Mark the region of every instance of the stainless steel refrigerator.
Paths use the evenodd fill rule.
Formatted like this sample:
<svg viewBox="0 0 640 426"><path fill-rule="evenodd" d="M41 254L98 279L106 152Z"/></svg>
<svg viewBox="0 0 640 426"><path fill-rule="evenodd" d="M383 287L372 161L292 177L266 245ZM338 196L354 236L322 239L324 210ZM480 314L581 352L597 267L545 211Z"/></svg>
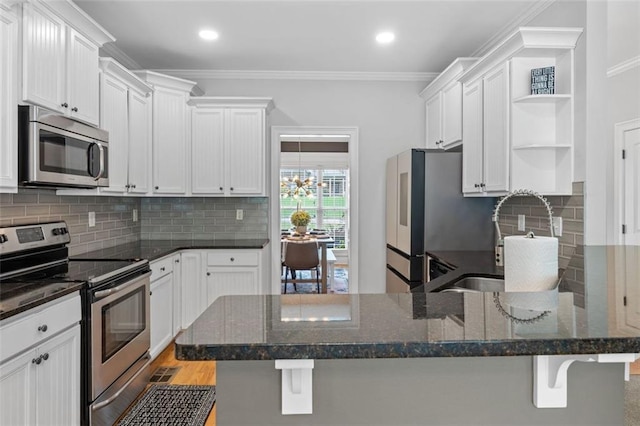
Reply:
<svg viewBox="0 0 640 426"><path fill-rule="evenodd" d="M386 169L386 224L387 262L387 292L409 291L426 281L428 267L425 255L426 250L438 251L461 250L494 250L494 228L491 219L496 199L491 197L462 197L462 153L437 150L411 149L388 159Z"/></svg>

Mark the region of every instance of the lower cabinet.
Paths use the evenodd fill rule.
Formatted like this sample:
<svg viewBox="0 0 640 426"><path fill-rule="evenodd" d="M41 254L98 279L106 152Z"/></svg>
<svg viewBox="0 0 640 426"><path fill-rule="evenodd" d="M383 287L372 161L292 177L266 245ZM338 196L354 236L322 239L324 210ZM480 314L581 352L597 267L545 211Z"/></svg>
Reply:
<svg viewBox="0 0 640 426"><path fill-rule="evenodd" d="M0 425L80 425L80 324L77 324L35 347L0 365Z"/></svg>
<svg viewBox="0 0 640 426"><path fill-rule="evenodd" d="M227 295L259 295L264 293L265 276L264 271L265 260L268 250L258 249L218 249L214 250L189 250L181 252L181 290L182 328L187 328L199 316L219 297Z"/></svg>
<svg viewBox="0 0 640 426"><path fill-rule="evenodd" d="M152 359L159 355L166 346L172 341L173 335L173 274L169 273L151 283L150 310L150 340L150 354Z"/></svg>

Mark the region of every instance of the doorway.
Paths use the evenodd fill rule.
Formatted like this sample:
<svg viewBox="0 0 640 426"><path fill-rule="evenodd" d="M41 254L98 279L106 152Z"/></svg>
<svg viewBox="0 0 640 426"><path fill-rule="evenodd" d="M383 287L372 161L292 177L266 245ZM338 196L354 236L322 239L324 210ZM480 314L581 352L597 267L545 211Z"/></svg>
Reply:
<svg viewBox="0 0 640 426"><path fill-rule="evenodd" d="M323 185L310 187L312 194L311 199L302 200L305 210L310 210L312 217L312 226L326 231L336 243L331 251L335 259L328 271L337 273L339 279L344 279L346 266L348 273L347 292L358 293L358 202L358 163L357 159L358 131L357 127L321 127L273 126L271 133L271 169L270 226L271 248L272 281L271 294L280 294L282 290L281 280L282 272L281 247L280 243L282 230L292 226L286 221L294 204L300 205L297 199L294 203L290 201L282 202L285 190L281 187L282 178L303 173L302 179L313 176L314 181ZM321 153L322 149L310 148L314 145L335 146L330 143L338 142L349 147L342 154L329 152ZM302 149L304 143L309 144Z"/></svg>
<svg viewBox="0 0 640 426"><path fill-rule="evenodd" d="M640 118L616 124L615 128L616 162L615 166L616 194L618 211L616 215L617 221L616 242L625 245L640 245Z"/></svg>

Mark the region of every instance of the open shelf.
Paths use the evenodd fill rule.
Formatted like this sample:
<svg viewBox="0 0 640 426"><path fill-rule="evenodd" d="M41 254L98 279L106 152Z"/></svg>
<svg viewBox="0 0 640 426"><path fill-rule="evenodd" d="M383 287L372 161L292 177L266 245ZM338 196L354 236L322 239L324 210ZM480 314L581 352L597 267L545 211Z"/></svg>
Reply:
<svg viewBox="0 0 640 426"><path fill-rule="evenodd" d="M528 95L513 99L513 103L544 103L561 102L570 100L573 97L569 94L552 94L546 95L542 94L540 95Z"/></svg>
<svg viewBox="0 0 640 426"><path fill-rule="evenodd" d="M542 149L570 149L572 146L569 144L523 144L525 145L513 146L512 150L524 150L535 149L533 150Z"/></svg>

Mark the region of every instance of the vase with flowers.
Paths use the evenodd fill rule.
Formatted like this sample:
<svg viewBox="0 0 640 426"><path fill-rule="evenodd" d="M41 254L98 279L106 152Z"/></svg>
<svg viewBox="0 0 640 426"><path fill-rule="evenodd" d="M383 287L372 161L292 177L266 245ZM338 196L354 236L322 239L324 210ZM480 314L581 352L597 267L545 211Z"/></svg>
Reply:
<svg viewBox="0 0 640 426"><path fill-rule="evenodd" d="M307 230L307 226L312 218L309 213L303 210L297 210L293 212L290 218L291 223L296 227L296 233L302 235L306 234Z"/></svg>

